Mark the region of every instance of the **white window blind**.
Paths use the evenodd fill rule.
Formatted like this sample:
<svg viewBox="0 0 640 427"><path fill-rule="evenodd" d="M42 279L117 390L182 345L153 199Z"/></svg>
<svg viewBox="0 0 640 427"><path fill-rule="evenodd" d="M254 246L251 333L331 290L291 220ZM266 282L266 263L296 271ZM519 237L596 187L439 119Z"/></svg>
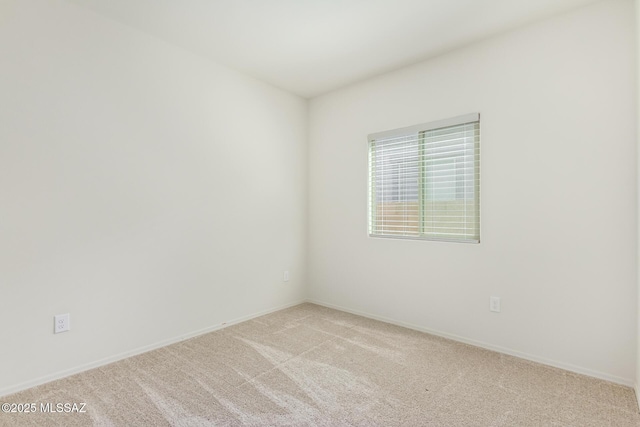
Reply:
<svg viewBox="0 0 640 427"><path fill-rule="evenodd" d="M479 114L471 114L446 120L370 135L369 140L369 235L376 237L389 237L468 242L480 242L480 137Z"/></svg>

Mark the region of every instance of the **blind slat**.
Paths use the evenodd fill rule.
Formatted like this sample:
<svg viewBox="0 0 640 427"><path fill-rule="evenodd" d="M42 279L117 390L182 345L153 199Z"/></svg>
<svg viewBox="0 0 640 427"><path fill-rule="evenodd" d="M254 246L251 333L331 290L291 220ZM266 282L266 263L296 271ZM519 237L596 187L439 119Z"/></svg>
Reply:
<svg viewBox="0 0 640 427"><path fill-rule="evenodd" d="M390 131L369 138L369 234L373 236L392 237L432 238L457 241L479 241L480 147L479 115L475 115L477 121L455 124L438 128L428 124L410 128L410 132ZM420 132L420 128L430 129Z"/></svg>

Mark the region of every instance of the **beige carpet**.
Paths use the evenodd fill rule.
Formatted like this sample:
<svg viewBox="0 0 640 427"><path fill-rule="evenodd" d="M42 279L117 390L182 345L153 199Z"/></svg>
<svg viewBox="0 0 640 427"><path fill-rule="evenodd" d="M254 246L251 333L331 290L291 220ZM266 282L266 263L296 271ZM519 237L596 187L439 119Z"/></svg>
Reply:
<svg viewBox="0 0 640 427"><path fill-rule="evenodd" d="M310 304L297 306L13 395L0 398L0 402L38 404L37 413L0 414L0 426L67 426L86 425L109 426L524 426L640 426L640 417L632 389L380 322ZM40 413L40 403L86 403L84 413Z"/></svg>

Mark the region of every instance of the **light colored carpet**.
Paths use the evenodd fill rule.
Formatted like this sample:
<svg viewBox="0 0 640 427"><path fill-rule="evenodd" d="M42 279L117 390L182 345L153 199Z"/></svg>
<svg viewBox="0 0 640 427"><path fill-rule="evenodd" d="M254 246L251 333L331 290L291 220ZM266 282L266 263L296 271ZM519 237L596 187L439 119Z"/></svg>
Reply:
<svg viewBox="0 0 640 427"><path fill-rule="evenodd" d="M66 426L87 425L110 426L532 426L640 426L640 417L632 389L403 328L311 304L303 304L249 321L0 399L12 403L86 403L86 414L48 413L0 414L0 426Z"/></svg>

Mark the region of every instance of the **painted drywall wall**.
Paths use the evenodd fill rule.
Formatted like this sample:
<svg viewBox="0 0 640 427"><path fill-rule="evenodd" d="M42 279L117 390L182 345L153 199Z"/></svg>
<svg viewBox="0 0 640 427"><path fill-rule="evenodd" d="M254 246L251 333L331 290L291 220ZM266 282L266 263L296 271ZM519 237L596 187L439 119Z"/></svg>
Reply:
<svg viewBox="0 0 640 427"><path fill-rule="evenodd" d="M0 1L0 290L0 337L0 395L78 368L266 310L297 302L304 298L306 211L306 169L307 107L306 101L67 3L55 0ZM53 314L71 313L71 332L53 335ZM291 271L291 281L282 283L285 268Z"/></svg>
<svg viewBox="0 0 640 427"><path fill-rule="evenodd" d="M309 278L311 300L388 319L573 370L632 385L635 377L636 319L636 195L634 6L631 0L616 0L597 3L398 71L313 99L310 104ZM367 134L476 112L481 113L481 244L467 244L368 238L367 233ZM489 296L502 297L502 313L489 313Z"/></svg>

